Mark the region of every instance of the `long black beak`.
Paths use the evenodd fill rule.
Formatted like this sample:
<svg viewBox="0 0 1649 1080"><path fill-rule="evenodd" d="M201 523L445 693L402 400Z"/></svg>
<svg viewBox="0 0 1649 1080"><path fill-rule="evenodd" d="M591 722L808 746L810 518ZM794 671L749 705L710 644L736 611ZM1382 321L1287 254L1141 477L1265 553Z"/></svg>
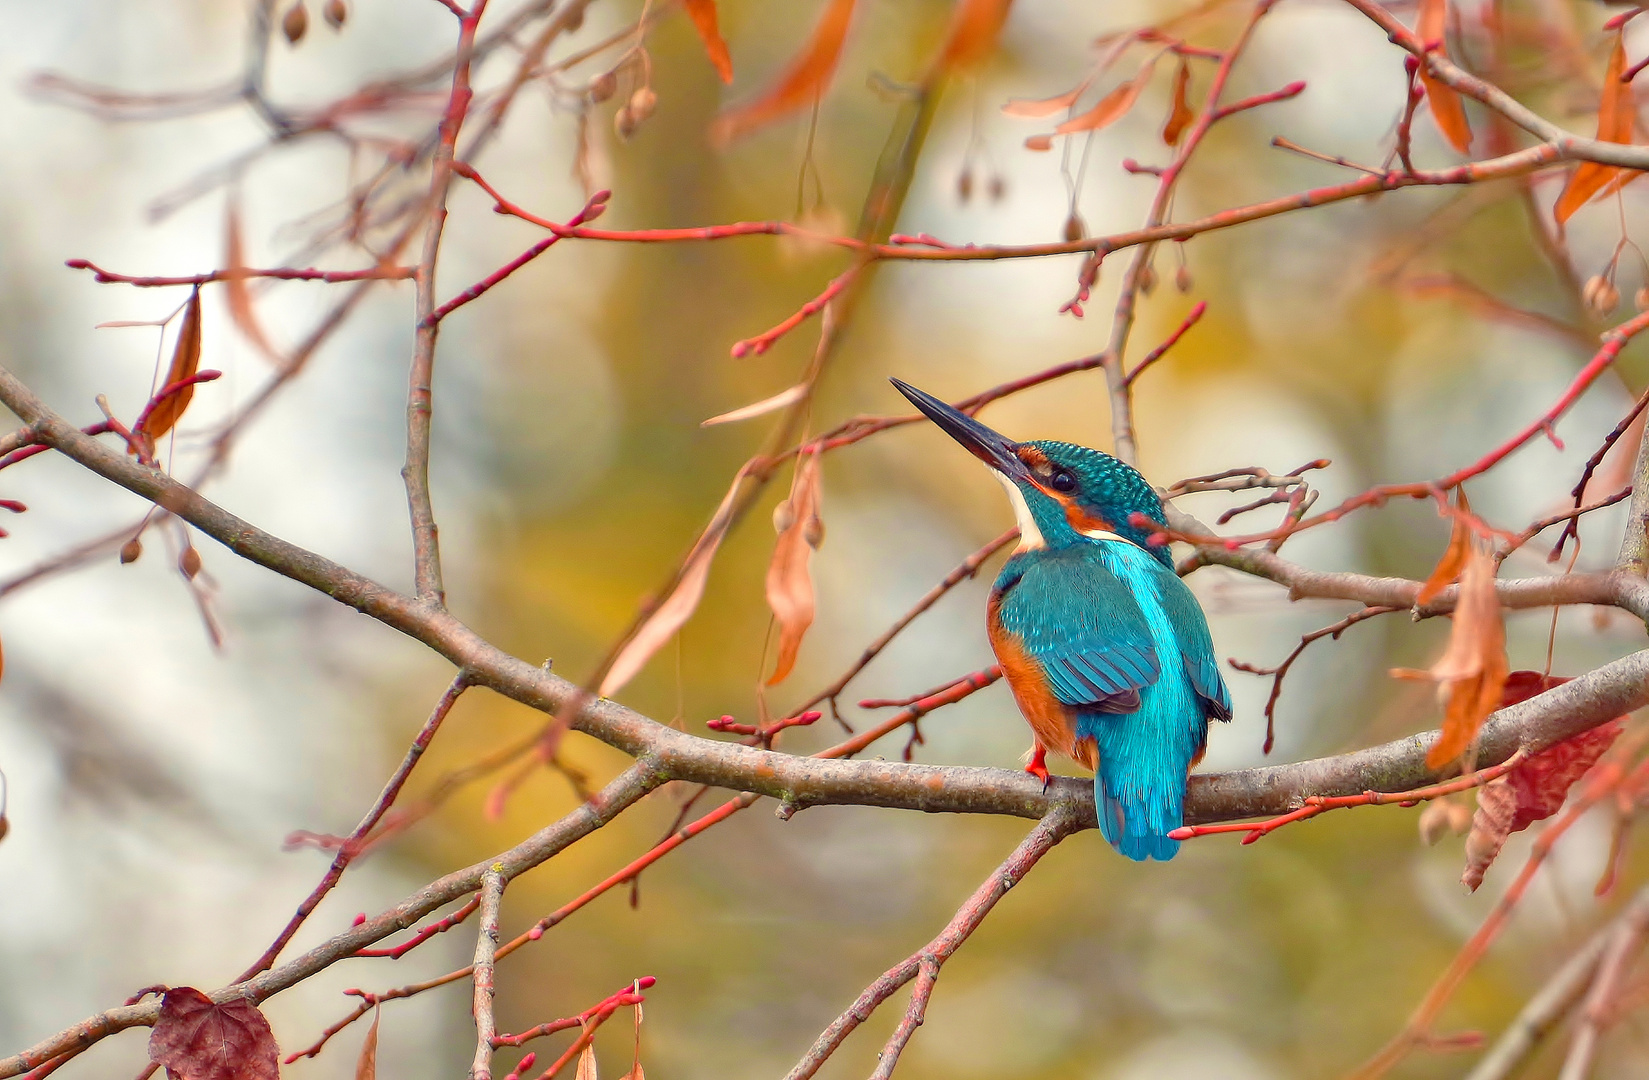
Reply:
<svg viewBox="0 0 1649 1080"><path fill-rule="evenodd" d="M1012 479L1029 479L1029 471L1014 451L1017 444L947 404L897 378L890 378L891 383L925 415L950 436L990 467Z"/></svg>

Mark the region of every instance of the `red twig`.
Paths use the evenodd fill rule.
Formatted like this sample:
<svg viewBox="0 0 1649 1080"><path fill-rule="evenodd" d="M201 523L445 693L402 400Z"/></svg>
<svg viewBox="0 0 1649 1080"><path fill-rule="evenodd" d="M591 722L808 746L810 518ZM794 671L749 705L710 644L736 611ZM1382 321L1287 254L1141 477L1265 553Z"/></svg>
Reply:
<svg viewBox="0 0 1649 1080"><path fill-rule="evenodd" d="M492 1042L495 1047L518 1047L534 1039L576 1027L585 1027L598 1017L604 1019L621 1008L633 1006L644 1002L645 998L641 991L649 989L657 983L654 976L643 976L577 1015L544 1023L517 1034L498 1035Z"/></svg>
<svg viewBox="0 0 1649 1080"><path fill-rule="evenodd" d="M1274 91L1249 97L1216 109L1211 118L1215 121L1222 120L1234 114L1296 97L1308 87L1305 81L1296 81Z"/></svg>
<svg viewBox="0 0 1649 1080"><path fill-rule="evenodd" d="M819 295L806 303L796 312L769 330L755 337L742 340L732 346L730 352L735 359L751 355L762 355L780 338L798 326L804 321L821 310L853 281L864 264L860 262L833 279Z"/></svg>
<svg viewBox="0 0 1649 1080"><path fill-rule="evenodd" d="M1264 711L1267 721L1266 734L1262 749L1262 753L1269 754L1274 746L1275 709L1279 700L1283 681L1294 663L1312 642L1328 637L1337 640L1350 627L1375 616L1405 609L1385 606L1369 606L1346 617L1331 625L1306 634L1278 666L1263 668L1228 658L1228 664L1237 670L1256 675L1272 677L1272 686Z"/></svg>
<svg viewBox="0 0 1649 1080"><path fill-rule="evenodd" d="M331 866L270 946L237 981L243 981L270 967L311 913L338 882L351 862L362 849L361 845L398 797L405 783L458 698L469 686L467 675L461 671L439 700L395 772L383 788L374 804L344 844L340 846ZM406 947L410 948L421 939L416 939Z"/></svg>
<svg viewBox="0 0 1649 1080"><path fill-rule="evenodd" d="M377 948L362 948L352 955L364 958L380 957L398 959L433 937L463 923L479 906L479 899L473 898L450 914L418 930L409 940L393 947Z"/></svg>
<svg viewBox="0 0 1649 1080"><path fill-rule="evenodd" d="M1249 844L1285 825L1314 817L1331 810L1358 806L1396 804L1406 806L1477 787L1496 779L1520 764L1524 757L1521 750L1500 764L1448 781L1400 793L1364 792L1358 795L1329 797L1309 796L1303 806L1289 813L1256 823L1233 822L1208 825L1183 826L1170 832L1169 837L1179 841L1206 835L1237 832L1245 833L1242 844Z"/></svg>
<svg viewBox="0 0 1649 1080"><path fill-rule="evenodd" d="M1207 307L1206 301L1199 301L1174 332L1166 339L1143 358L1140 363L1123 377L1121 385L1125 388L1130 388L1135 380L1148 368L1169 351L1205 314Z"/></svg>
<svg viewBox="0 0 1649 1080"><path fill-rule="evenodd" d="M713 731L737 734L752 738L758 744L770 747L773 739L780 732L791 727L811 725L823 716L821 711L808 711L762 725L750 725L737 723L732 716L727 715L706 722L706 727Z"/></svg>

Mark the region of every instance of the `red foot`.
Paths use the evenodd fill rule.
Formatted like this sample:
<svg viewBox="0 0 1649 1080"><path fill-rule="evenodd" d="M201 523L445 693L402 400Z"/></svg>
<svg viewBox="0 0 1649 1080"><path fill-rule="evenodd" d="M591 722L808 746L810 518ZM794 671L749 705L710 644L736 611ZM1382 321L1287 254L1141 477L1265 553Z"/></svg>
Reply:
<svg viewBox="0 0 1649 1080"><path fill-rule="evenodd" d="M1025 771L1041 780L1045 791L1051 781L1050 774L1045 764L1046 748L1039 743L1033 746L1030 758L1025 767Z"/></svg>

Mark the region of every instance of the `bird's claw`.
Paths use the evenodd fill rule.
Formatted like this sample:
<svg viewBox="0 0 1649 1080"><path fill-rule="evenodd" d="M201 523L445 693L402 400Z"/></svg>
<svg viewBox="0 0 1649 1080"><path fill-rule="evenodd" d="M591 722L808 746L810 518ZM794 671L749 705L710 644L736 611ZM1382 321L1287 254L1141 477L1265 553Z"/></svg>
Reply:
<svg viewBox="0 0 1649 1080"><path fill-rule="evenodd" d="M1030 759L1024 767L1024 771L1036 777L1042 781L1043 791L1046 791L1051 782L1051 776L1045 764L1046 748L1039 744L1033 747Z"/></svg>

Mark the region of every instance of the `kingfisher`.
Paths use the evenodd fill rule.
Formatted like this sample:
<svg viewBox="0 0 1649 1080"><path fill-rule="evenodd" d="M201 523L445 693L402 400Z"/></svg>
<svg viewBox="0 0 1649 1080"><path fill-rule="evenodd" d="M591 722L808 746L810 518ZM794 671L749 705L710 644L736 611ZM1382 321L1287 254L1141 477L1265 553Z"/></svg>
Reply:
<svg viewBox="0 0 1649 1080"><path fill-rule="evenodd" d="M1094 771L1096 812L1105 840L1132 860L1171 859L1180 847L1168 834L1182 825L1188 771L1204 756L1210 719L1230 720L1232 701L1218 668L1205 615L1193 594L1175 573L1168 547L1150 538L1167 525L1160 496L1136 469L1103 451L1053 440L1014 442L936 398L896 378L893 385L940 428L981 460L1002 484L1019 524L1020 542L992 586L987 605L987 630L993 650L1034 739L1025 769L1048 783L1045 756L1050 749Z"/></svg>

